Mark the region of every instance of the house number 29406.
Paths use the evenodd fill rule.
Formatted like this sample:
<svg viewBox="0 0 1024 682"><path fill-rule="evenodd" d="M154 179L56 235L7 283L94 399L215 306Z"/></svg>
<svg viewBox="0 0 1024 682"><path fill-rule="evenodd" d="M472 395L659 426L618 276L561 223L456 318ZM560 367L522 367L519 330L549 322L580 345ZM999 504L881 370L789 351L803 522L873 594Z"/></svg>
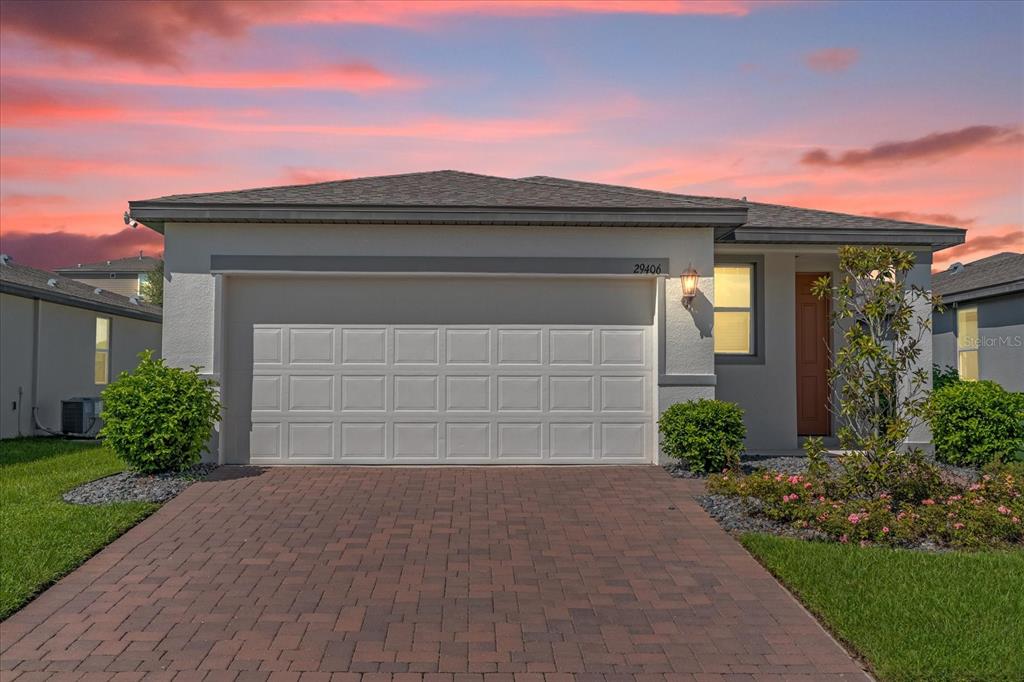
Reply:
<svg viewBox="0 0 1024 682"><path fill-rule="evenodd" d="M634 274L645 274L649 275L654 274L661 274L662 268L661 264L641 263L635 263L633 271Z"/></svg>

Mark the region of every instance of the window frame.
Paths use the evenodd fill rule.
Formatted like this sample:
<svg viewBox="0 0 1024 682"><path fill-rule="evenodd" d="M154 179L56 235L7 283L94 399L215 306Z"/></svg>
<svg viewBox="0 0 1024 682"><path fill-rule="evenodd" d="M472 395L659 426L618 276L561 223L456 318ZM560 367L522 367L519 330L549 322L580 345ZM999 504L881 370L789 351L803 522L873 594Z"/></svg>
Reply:
<svg viewBox="0 0 1024 682"><path fill-rule="evenodd" d="M109 316L97 315L95 319L94 330L94 372L93 380L95 386L105 386L110 383L111 367L110 368L112 333L112 318ZM99 346L98 332L101 319L106 321L106 343L107 347L103 350ZM98 380L96 369L96 361L102 353L105 357L105 362L104 364L105 374L103 382Z"/></svg>
<svg viewBox="0 0 1024 682"><path fill-rule="evenodd" d="M980 355L981 339L979 309L977 305L972 305L968 306L957 306L955 310L956 316L956 334L957 372L960 379L964 381L979 381L981 376ZM961 313L965 313L973 311L975 316L975 343L973 347L965 348L961 348ZM975 366L977 370L977 376L973 378L965 378L963 375L963 369L962 356L968 353L973 353L975 357Z"/></svg>
<svg viewBox="0 0 1024 682"><path fill-rule="evenodd" d="M749 309L752 318L750 326L751 342L751 352L746 354L732 353L714 353L715 364L765 364L764 341L765 337L764 316L764 255L715 254L714 266L747 265L751 266L751 301ZM712 306L712 324L715 311L747 311L747 308L740 308Z"/></svg>

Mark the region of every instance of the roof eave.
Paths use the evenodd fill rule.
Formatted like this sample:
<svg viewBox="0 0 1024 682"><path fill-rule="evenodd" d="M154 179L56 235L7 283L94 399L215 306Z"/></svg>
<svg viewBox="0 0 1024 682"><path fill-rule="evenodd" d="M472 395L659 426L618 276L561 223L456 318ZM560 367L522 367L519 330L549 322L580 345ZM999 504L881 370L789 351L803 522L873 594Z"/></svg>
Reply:
<svg viewBox="0 0 1024 682"><path fill-rule="evenodd" d="M666 209L648 208L557 208L460 207L328 206L269 205L265 206L163 204L150 202L129 202L131 218L161 233L166 223L173 222L338 223L443 224L477 224L586 225L667 227L734 227L744 224L746 217L746 208L670 208Z"/></svg>
<svg viewBox="0 0 1024 682"><path fill-rule="evenodd" d="M6 281L0 281L0 292L23 297L42 300L63 305L152 322L161 323L163 314L141 309L137 310L128 309L106 302L79 298L60 291L47 291L39 288Z"/></svg>
<svg viewBox="0 0 1024 682"><path fill-rule="evenodd" d="M923 227L917 228L909 227L898 231L882 228L855 229L843 228L796 228L740 227L733 232L728 240L737 243L859 245L886 244L912 246L930 246L933 252L965 243L966 230L958 228Z"/></svg>
<svg viewBox="0 0 1024 682"><path fill-rule="evenodd" d="M951 292L947 294L939 294L943 304L949 303L949 304L986 298L1020 292L1024 291L1024 279L981 287L963 291Z"/></svg>

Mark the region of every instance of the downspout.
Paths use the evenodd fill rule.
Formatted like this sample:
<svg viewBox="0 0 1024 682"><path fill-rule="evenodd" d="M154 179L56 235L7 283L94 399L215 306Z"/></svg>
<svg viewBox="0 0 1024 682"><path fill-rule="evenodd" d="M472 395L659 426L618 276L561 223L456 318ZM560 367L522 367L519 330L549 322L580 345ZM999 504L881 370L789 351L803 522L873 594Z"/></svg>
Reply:
<svg viewBox="0 0 1024 682"><path fill-rule="evenodd" d="M41 317L41 300L37 298L33 300L33 326L32 351L30 395L30 403L31 407L32 421L29 426L30 435L35 435L35 417L37 406L39 380L38 376L39 368L39 348ZM19 431L20 429L20 412L19 414Z"/></svg>

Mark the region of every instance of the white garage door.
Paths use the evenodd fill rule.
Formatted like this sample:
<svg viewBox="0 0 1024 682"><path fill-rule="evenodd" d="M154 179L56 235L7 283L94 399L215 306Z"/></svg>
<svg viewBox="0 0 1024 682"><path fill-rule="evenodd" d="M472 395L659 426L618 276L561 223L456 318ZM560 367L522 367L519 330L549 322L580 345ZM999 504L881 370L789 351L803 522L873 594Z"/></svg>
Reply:
<svg viewBox="0 0 1024 682"><path fill-rule="evenodd" d="M253 365L250 461L254 463L353 463L546 464L586 462L633 463L650 461L654 450L652 332L649 326L405 325L257 325L253 327Z"/></svg>

